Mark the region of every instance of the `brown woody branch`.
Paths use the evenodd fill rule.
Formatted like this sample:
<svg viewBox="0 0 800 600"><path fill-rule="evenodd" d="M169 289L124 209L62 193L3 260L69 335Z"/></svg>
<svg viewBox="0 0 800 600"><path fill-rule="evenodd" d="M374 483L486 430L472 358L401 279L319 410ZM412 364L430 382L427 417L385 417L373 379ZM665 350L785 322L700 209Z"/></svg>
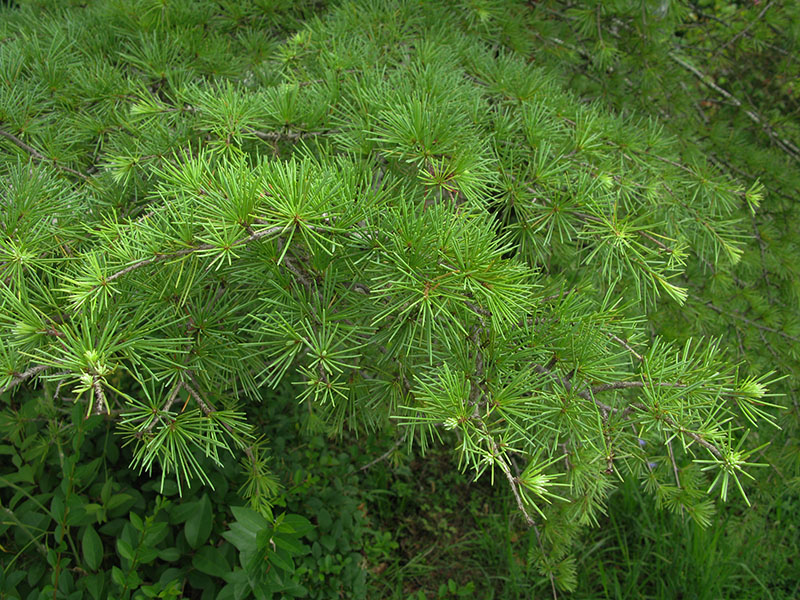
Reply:
<svg viewBox="0 0 800 600"><path fill-rule="evenodd" d="M30 379L40 373L50 368L50 365L38 365L30 368L19 374L17 374L4 386L0 390L0 394L2 394L16 386Z"/></svg>
<svg viewBox="0 0 800 600"><path fill-rule="evenodd" d="M195 401L205 416L210 416L212 413L217 411L216 407L210 402L202 398L197 390L186 382L181 382L181 386L186 390ZM235 439L238 437L234 429L228 424L223 421L219 421L225 430ZM256 460L252 450L252 446L244 446L244 452L251 461ZM191 371L186 371L194 384L199 390L199 385Z"/></svg>
<svg viewBox="0 0 800 600"><path fill-rule="evenodd" d="M800 342L800 338L788 334L780 330L765 326L751 320L735 311L728 312L714 305L710 301L705 304L707 306L719 314L730 316L740 320L758 329L776 334L795 342Z"/></svg>
<svg viewBox="0 0 800 600"><path fill-rule="evenodd" d="M21 149L29 154L38 161L52 164L56 168L79 177L85 180L89 180L89 176L85 174L64 165L59 164L56 160L50 159L31 146L12 134L0 128L0 137L5 138Z"/></svg>
<svg viewBox="0 0 800 600"><path fill-rule="evenodd" d="M150 265L181 257L197 252L215 249L216 245L206 243L183 249L170 253L157 255L153 257L139 260L116 272L103 280L105 284L110 283L126 275L131 272ZM274 234L279 233L285 230L285 226L274 226L269 228L257 231L249 236L234 243L231 247L236 247L243 246Z"/></svg>
<svg viewBox="0 0 800 600"><path fill-rule="evenodd" d="M399 439L385 452L380 456L374 459L368 463L359 468L358 472L364 471L368 469L374 465L384 460L390 456L405 440L405 435Z"/></svg>
<svg viewBox="0 0 800 600"><path fill-rule="evenodd" d="M691 73L704 85L708 87L724 97L735 106L742 109L751 120L762 128L762 129L776 144L780 148L789 156L794 160L800 162L800 149L792 141L785 138L781 138L767 120L753 110L745 107L744 103L729 92L718 85L702 72L673 53L669 53L669 57L680 66Z"/></svg>
<svg viewBox="0 0 800 600"><path fill-rule="evenodd" d="M633 381L631 382L615 382L587 388L577 392L578 396L592 402L605 414L620 412L620 409L612 407L600 401L594 397L594 393L601 393L605 391L620 389L642 388L646 386L661 387L686 388L686 384L675 382L651 382ZM688 437L707 449L717 458L722 459L724 455L715 445L707 441L702 435L678 425L673 419L666 415L660 414L654 418L665 423L671 428L679 433ZM573 389L571 382L549 369L535 363L533 367L536 372L548 375L563 385L568 393ZM621 411L625 415L632 409L642 412L652 412L650 408L641 403L630 403L627 408Z"/></svg>
<svg viewBox="0 0 800 600"><path fill-rule="evenodd" d="M338 133L338 130L316 131L301 132L299 131L272 131L266 132L249 128L247 131L262 140L274 142L283 140L295 142L299 140L322 135L334 133Z"/></svg>
<svg viewBox="0 0 800 600"><path fill-rule="evenodd" d="M518 478L513 476L508 464L502 455L494 439L489 437L492 444L494 453L497 458L497 462L504 474L510 486L519 510L523 515L528 526L533 528L543 557L547 556L546 555L540 534L534 520L530 515L525 507L521 496L518 489ZM558 599L554 576L549 570L548 575L551 585L554 600ZM485 433L489 435L484 423L481 421L480 423Z"/></svg>
<svg viewBox="0 0 800 600"><path fill-rule="evenodd" d="M183 387L181 383L179 383L174 386L172 391L166 402L160 412L168 412L176 400L180 391ZM157 422L163 423L161 417L158 413L155 418L154 418L143 432L137 433L137 437L142 437L142 435L151 433L154 427Z"/></svg>
<svg viewBox="0 0 800 600"><path fill-rule="evenodd" d="M93 377L92 385L97 401L94 410L94 414L102 414L104 411L110 415L110 409L108 405L104 391L100 382L100 378L96 376Z"/></svg>
<svg viewBox="0 0 800 600"><path fill-rule="evenodd" d="M616 342L621 345L640 361L640 362L644 360L644 357L635 350L633 348L627 341L619 337L612 333L608 332L607 335L608 337Z"/></svg>

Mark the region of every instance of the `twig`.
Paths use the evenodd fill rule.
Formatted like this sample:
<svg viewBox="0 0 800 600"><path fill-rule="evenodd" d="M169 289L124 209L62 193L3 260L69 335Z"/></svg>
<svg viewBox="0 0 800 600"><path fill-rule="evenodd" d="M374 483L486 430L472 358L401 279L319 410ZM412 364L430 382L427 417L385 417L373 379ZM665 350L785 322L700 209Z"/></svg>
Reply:
<svg viewBox="0 0 800 600"><path fill-rule="evenodd" d="M339 132L338 130L314 131L310 132L282 131L273 131L265 132L253 129L248 129L248 132L265 141L276 141L285 140L295 142L301 139Z"/></svg>
<svg viewBox="0 0 800 600"><path fill-rule="evenodd" d="M465 305L471 310L475 313L481 323L481 327L486 327L485 323L482 317L490 318L493 316L492 312L477 305L469 301L465 301Z"/></svg>
<svg viewBox="0 0 800 600"><path fill-rule="evenodd" d="M672 382L619 381L610 383L598 385L577 393L587 400L590 393L593 394L611 390L638 388L643 388L647 386L660 387L683 388L688 387L687 384Z"/></svg>
<svg viewBox="0 0 800 600"><path fill-rule="evenodd" d="M543 559L547 556L546 555L542 541L534 520L527 511L518 490L517 485L518 480L513 476L507 463L501 453L494 439L489 437L499 465L509 483L519 509L522 513L528 525L534 529ZM549 577L554 600L558 598L553 573L548 571L548 577ZM482 429L488 434L484 425L481 420Z"/></svg>
<svg viewBox="0 0 800 600"><path fill-rule="evenodd" d="M2 394L14 387L24 382L38 374L50 368L50 365L38 365L28 369L22 373L16 375L4 386L0 390L0 394Z"/></svg>
<svg viewBox="0 0 800 600"><path fill-rule="evenodd" d="M723 458L722 452L713 444L709 442L701 435L693 431L684 428L675 423L676 422L667 415L661 414L654 418L664 421L669 426L678 432L689 437L707 449L717 458ZM616 383L597 386L598 391L605 391L610 389L633 388L640 388L646 385L644 382L616 382ZM669 382L649 382L648 385L652 385L658 387L687 387L686 384L682 384ZM643 404L639 403L631 403L628 408L623 411L623 416L630 408L634 408L642 412L650 412L649 408ZM600 403L592 398L599 407ZM596 388L591 388L592 395ZM579 395L585 398L582 391ZM619 409L614 409L616 413Z"/></svg>
<svg viewBox="0 0 800 600"><path fill-rule="evenodd" d="M643 230L637 230L637 233L642 236L656 244L661 249L668 253L673 253L673 249L662 242L656 238L652 236Z"/></svg>
<svg viewBox="0 0 800 600"><path fill-rule="evenodd" d="M622 410L609 406L595 398L593 394L615 389L642 388L646 385L651 385L655 387L687 387L686 384L671 382L648 382L635 381L631 382L615 382L581 390L577 395L593 403L602 411L613 413L622 412L623 416L633 409L643 412L651 412L649 408L643 404L636 402L629 404L627 408ZM679 433L687 436L709 450L717 458L723 458L722 452L713 444L707 441L702 435L678 425L668 415L660 414L655 418L664 422ZM533 367L536 372L549 375L561 383L569 393L573 384L549 369L534 363Z"/></svg>
<svg viewBox="0 0 800 600"><path fill-rule="evenodd" d="M572 293L577 291L576 287L565 292L563 288L558 294L549 295L541 299L541 302L549 302L557 300L560 301L566 296L568 296Z"/></svg>
<svg viewBox="0 0 800 600"><path fill-rule="evenodd" d="M526 521L529 526L534 526L535 522L527 511L517 488L517 481L511 473L510 468L499 448L496 442L487 429L485 424L480 418L477 422L479 427L486 436L487 440L491 443L494 457L507 479L511 488L519 509L522 513Z"/></svg>
<svg viewBox="0 0 800 600"><path fill-rule="evenodd" d="M213 244L206 243L165 254L160 254L153 257L137 261L118 271L103 280L105 284L110 283L140 268L175 258L177 258L201 251L208 250L215 248ZM285 226L274 226L269 228L258 231L245 238L231 244L231 247L236 247L248 244L259 239L281 232L285 230Z"/></svg>
<svg viewBox="0 0 800 600"><path fill-rule="evenodd" d="M585 213L577 211L568 211L580 221L584 223L588 222L601 223L605 223L604 219L595 215ZM643 230L638 229L634 231L639 235L649 240L654 243L665 252L672 253L674 250ZM544 205L552 207L554 203L548 198L538 195L537 191L531 186L526 186L525 190L534 195L533 202L535 203L541 201ZM655 155L651 155L654 157L686 171L696 175L694 172L679 163ZM586 163L578 163L596 170L598 169ZM513 182L517 180L514 177L509 175ZM639 185L634 182L628 182L634 185ZM613 177L619 182L617 175Z"/></svg>
<svg viewBox="0 0 800 600"><path fill-rule="evenodd" d="M298 267L293 258L289 256L288 252L283 255L283 262L286 266L295 276L306 289L310 292L312 291L312 286L311 282L303 271ZM278 250L280 253L282 244L281 240L278 240Z"/></svg>
<svg viewBox="0 0 800 600"><path fill-rule="evenodd" d="M217 410L213 404L203 399L198 392L192 386L185 382L179 383L191 396L197 403L204 415L208 417ZM238 440L237 432L225 421L218 421L234 440ZM244 452L251 461L256 460L252 450L252 445L245 446L242 444ZM187 369L188 374L195 386L200 387L196 379L191 371Z"/></svg>
<svg viewBox="0 0 800 600"><path fill-rule="evenodd" d="M370 295L371 291L369 287L361 283L357 282L353 282L350 287L355 291L356 291L365 295Z"/></svg>
<svg viewBox="0 0 800 600"><path fill-rule="evenodd" d="M53 395L53 401L60 400L60 391L62 386L63 386L65 379L59 380L55 391ZM65 376L69 375L69 371L63 371L55 374L57 377L58 375Z"/></svg>
<svg viewBox="0 0 800 600"><path fill-rule="evenodd" d="M106 399L99 377L95 376L94 375L92 384L97 401L94 411L95 414L102 414L105 410L110 416L110 411Z"/></svg>
<svg viewBox="0 0 800 600"><path fill-rule="evenodd" d="M669 457L672 465L677 487L681 490L681 485L679 475L679 471L676 462L672 446L670 441L668 440L666 444L667 446Z"/></svg>
<svg viewBox="0 0 800 600"><path fill-rule="evenodd" d="M625 348L634 356L640 361L644 361L644 357L631 347L627 341L619 337L614 334L609 332L607 333L608 337L615 341L621 345Z"/></svg>
<svg viewBox="0 0 800 600"><path fill-rule="evenodd" d="M608 413L603 413L601 416L602 428L602 432L604 439L604 443L606 447L606 468L605 473L610 475L614 473L614 461L613 442L608 425Z"/></svg>
<svg viewBox="0 0 800 600"><path fill-rule="evenodd" d="M745 27L724 44L721 46L713 53L712 58L714 57L729 46L736 42L739 38L747 33L757 22L761 20L769 8L774 4L774 0L767 3L757 16Z"/></svg>
<svg viewBox="0 0 800 600"><path fill-rule="evenodd" d="M663 421L669 426L673 428L678 432L689 437L696 442L710 451L716 458L720 459L724 458L722 452L713 444L709 442L699 434L693 431L684 428L678 425L668 416L662 414L655 418ZM646 406L640 403L632 403L631 407L643 412L650 412L650 409Z"/></svg>
<svg viewBox="0 0 800 600"><path fill-rule="evenodd" d="M517 488L516 480L513 476L508 465L499 455L499 450L494 440L491 440L495 450L498 454L498 463L501 469L504 473L510 485L519 509L522 513L528 525L532 527L535 526L535 522L529 514L524 506L522 499Z"/></svg>
<svg viewBox="0 0 800 600"><path fill-rule="evenodd" d="M649 385L656 387L684 388L688 385L676 382L654 382L632 381L619 381L586 388L575 393L588 401L597 402L593 395L599 393L611 390L638 388L643 388ZM568 392L572 391L573 386L571 382L544 366L537 364L533 364L533 368L537 373L549 375L558 381ZM602 406L598 405L601 409L616 413L616 409L611 409L605 405Z"/></svg>
<svg viewBox="0 0 800 600"><path fill-rule="evenodd" d="M4 137L23 150L29 153L32 157L41 162L45 162L52 163L55 168L59 169L82 178L82 179L87 180L91 179L87 175L71 168L60 164L55 159L49 159L33 147L23 141L19 138L8 132L0 128L0 137Z"/></svg>
<svg viewBox="0 0 800 600"><path fill-rule="evenodd" d="M762 330L777 334L785 338L795 342L800 342L800 338L791 335L777 329L762 325L743 316L735 311L728 312L716 306L710 302L704 304L720 314L730 316L740 320L752 326Z"/></svg>
<svg viewBox="0 0 800 600"><path fill-rule="evenodd" d="M563 451L565 470L569 471L572 467L569 458L570 453L568 449L567 443L563 443L559 445Z"/></svg>
<svg viewBox="0 0 800 600"><path fill-rule="evenodd" d="M751 221L755 237L758 242L760 251L762 271L762 276L767 288L771 286L766 265L766 245L760 234L756 220L755 215L751 212ZM769 302L772 303L771 297Z"/></svg>
<svg viewBox="0 0 800 600"><path fill-rule="evenodd" d="M181 386L187 391L196 402L201 410L206 417L217 410L213 406L206 402L192 386L185 382L181 382ZM194 378L190 373L190 377L194 380Z"/></svg>
<svg viewBox="0 0 800 600"><path fill-rule="evenodd" d="M176 400L180 391L183 387L181 383L179 383L174 386L172 391L166 402L160 412L168 412ZM146 433L147 434L151 433L157 421L158 422L162 422L160 414L157 414L155 419L153 419L142 434ZM142 435L136 434L140 437Z"/></svg>
<svg viewBox="0 0 800 600"><path fill-rule="evenodd" d="M365 471L374 465L384 460L392 454L405 440L405 436L403 436L394 443L387 451L377 458L373 460L359 468L357 472Z"/></svg>
<svg viewBox="0 0 800 600"><path fill-rule="evenodd" d="M800 149L789 140L780 137L766 120L754 111L745 107L743 102L718 85L696 68L671 52L668 56L679 65L697 77L703 84L712 89L730 101L737 107L742 108L747 116L754 122L760 126L765 133L789 156L796 161L800 162Z"/></svg>

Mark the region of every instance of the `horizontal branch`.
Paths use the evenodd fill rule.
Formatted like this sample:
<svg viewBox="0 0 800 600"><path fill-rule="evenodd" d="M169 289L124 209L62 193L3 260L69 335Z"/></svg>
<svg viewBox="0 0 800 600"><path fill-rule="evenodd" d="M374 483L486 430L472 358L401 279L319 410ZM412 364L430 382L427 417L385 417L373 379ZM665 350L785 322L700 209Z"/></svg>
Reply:
<svg viewBox="0 0 800 600"><path fill-rule="evenodd" d="M733 317L761 330L774 333L795 342L800 342L800 338L793 336L782 331L768 326L762 325L734 311L729 312L722 309L707 301L706 306L707 306L716 312L723 315Z"/></svg>
<svg viewBox="0 0 800 600"><path fill-rule="evenodd" d="M16 386L24 382L38 374L50 368L50 365L36 365L38 366L31 367L22 373L16 375L4 386L0 390L0 394L2 394Z"/></svg>
<svg viewBox="0 0 800 600"><path fill-rule="evenodd" d="M31 146L12 134L0 128L0 137L6 138L15 145L28 153L38 161L51 163L56 168L77 176L85 180L89 180L89 176L71 168L60 164L55 159L50 159Z"/></svg>
<svg viewBox="0 0 800 600"><path fill-rule="evenodd" d="M338 133L338 130L314 131L301 132L288 130L289 131L272 131L266 132L253 129L248 129L248 132L265 141L279 141L283 140L295 142L302 139L333 133Z"/></svg>
<svg viewBox="0 0 800 600"><path fill-rule="evenodd" d="M696 432L686 429L676 423L673 419L666 415L661 415L657 418L663 421L670 427L679 433L685 435L710 451L716 458L720 459L724 458L722 452L713 444L709 442L701 435ZM650 412L649 408L643 404L639 403L632 403L631 406L641 412Z"/></svg>
<svg viewBox="0 0 800 600"><path fill-rule="evenodd" d="M656 387L684 388L688 385L672 382L648 382L634 381L632 382L617 382L609 384L605 384L591 388L591 394L587 394L588 389L578 394L583 398L594 401L603 410L600 403L593 398L592 394L615 389L643 388L646 384ZM662 414L657 417L676 431L687 436L709 450L714 456L721 459L723 456L720 450L713 444L709 442L701 435L696 432L686 429L675 423L675 421L668 416ZM632 403L628 406L642 412L651 412L647 406L641 403ZM620 409L615 409L604 405L606 409L611 408L611 412L616 412Z"/></svg>
<svg viewBox="0 0 800 600"><path fill-rule="evenodd" d="M619 381L610 383L598 385L578 393L583 397L589 394L599 393L611 390L638 388L643 388L647 386L660 387L683 388L688 386L685 384L670 382L654 382L632 381Z"/></svg>
<svg viewBox="0 0 800 600"><path fill-rule="evenodd" d="M639 388L640 389L646 386L661 387L684 388L688 385L676 382L654 382L632 381L618 381L585 388L575 393L580 397L592 402L597 402L593 395L598 393L613 390ZM572 383L551 370L539 364L534 364L533 367L537 373L549 375L556 380L565 388L567 392L571 392L573 388ZM604 404L601 408L611 412L615 412L619 409L614 409Z"/></svg>
<svg viewBox="0 0 800 600"><path fill-rule="evenodd" d="M755 123L759 125L766 134L789 156L796 161L800 162L800 149L791 141L785 138L780 137L766 119L754 111L746 107L743 102L726 90L715 83L707 76L695 67L682 59L671 52L668 56L680 66L691 73L703 84L723 96L738 108L742 108L747 116Z"/></svg>
<svg viewBox="0 0 800 600"><path fill-rule="evenodd" d="M126 275L131 272L144 267L172 259L182 257L196 252L214 249L216 246L206 243L176 251L171 253L157 255L153 257L139 260L116 272L109 277L105 278L104 283L110 283ZM242 246L271 235L284 231L286 226L275 226L263 230L257 231L247 237L232 244L231 247L237 247Z"/></svg>
<svg viewBox="0 0 800 600"><path fill-rule="evenodd" d="M596 386L592 388L587 388L577 393L580 397L592 402L605 414L621 412L618 408L612 407L594 398L594 393L617 389L643 388L646 384L656 387L687 387L687 385L675 382L648 382L634 381L632 382L617 382ZM690 438L709 450L717 458L723 458L722 452L713 444L709 442L701 435L693 431L685 429L668 416L663 414L656 417L676 431ZM556 372L534 363L533 367L536 372L549 375L562 384L568 392L573 388L572 383L561 377ZM629 404L627 408L622 411L623 415L633 409L642 412L651 412L647 406L641 403L635 402Z"/></svg>

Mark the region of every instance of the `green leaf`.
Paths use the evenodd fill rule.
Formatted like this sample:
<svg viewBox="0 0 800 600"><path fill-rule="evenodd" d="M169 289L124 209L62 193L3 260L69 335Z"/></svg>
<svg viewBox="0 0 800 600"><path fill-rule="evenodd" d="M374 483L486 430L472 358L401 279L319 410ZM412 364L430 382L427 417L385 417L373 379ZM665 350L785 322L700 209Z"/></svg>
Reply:
<svg viewBox="0 0 800 600"><path fill-rule="evenodd" d="M170 523L173 524L185 523L189 518L195 514L198 500L193 501L184 501L183 503L179 503L173 506L169 513L170 517Z"/></svg>
<svg viewBox="0 0 800 600"><path fill-rule="evenodd" d="M101 489L101 501L108 509L108 507L113 489L113 480L109 478L106 480Z"/></svg>
<svg viewBox="0 0 800 600"><path fill-rule="evenodd" d="M186 522L185 529L185 534L187 541L192 548L199 548L209 538L213 524L213 517L211 503L206 493L196 504L196 509Z"/></svg>
<svg viewBox="0 0 800 600"><path fill-rule="evenodd" d="M110 512L114 512L118 515L127 510L135 503L135 498L129 494L120 493L112 496L111 497L106 505L106 509Z"/></svg>
<svg viewBox="0 0 800 600"><path fill-rule="evenodd" d="M162 560L168 562L173 562L179 559L181 555L178 549L174 547L166 548L158 550L158 557Z"/></svg>
<svg viewBox="0 0 800 600"><path fill-rule="evenodd" d="M125 587L125 576L122 570L115 566L112 569L112 581L121 587Z"/></svg>
<svg viewBox="0 0 800 600"><path fill-rule="evenodd" d="M317 512L317 520L320 529L325 531L329 530L332 524L332 518L330 514L327 510L323 508Z"/></svg>
<svg viewBox="0 0 800 600"><path fill-rule="evenodd" d="M285 571L293 572L295 568L292 557L282 551L270 551L268 554L268 560L276 567Z"/></svg>
<svg viewBox="0 0 800 600"><path fill-rule="evenodd" d="M230 571L230 567L224 555L218 548L206 545L200 548L195 554L192 559L192 565L195 569L212 576L219 577L223 577Z"/></svg>
<svg viewBox="0 0 800 600"><path fill-rule="evenodd" d="M258 513L250 509L243 507L231 507L234 516L238 522L248 529L254 532L260 531L269 526L269 524L265 518Z"/></svg>
<svg viewBox="0 0 800 600"><path fill-rule="evenodd" d="M144 527L143 521L140 516L135 513L131 512L129 515L130 520L136 530L143 531Z"/></svg>
<svg viewBox="0 0 800 600"><path fill-rule="evenodd" d="M158 557L158 552L155 548L149 547L143 545L138 548L137 565L145 565L150 563Z"/></svg>
<svg viewBox="0 0 800 600"><path fill-rule="evenodd" d="M86 588L94 600L100 600L103 596L103 590L106 578L106 573L96 573L84 578Z"/></svg>
<svg viewBox="0 0 800 600"><path fill-rule="evenodd" d="M285 535L275 534L272 539L276 546L285 550L291 554L289 555L302 555L309 552L310 548L300 542L296 538Z"/></svg>
<svg viewBox="0 0 800 600"><path fill-rule="evenodd" d="M238 522L230 523L229 530L222 534L223 538L230 542L241 552L252 552L256 551L258 546L257 541L257 534L253 531L247 528Z"/></svg>
<svg viewBox="0 0 800 600"><path fill-rule="evenodd" d="M285 514L275 520L280 524L276 528L277 531L291 533L299 537L304 536L314 529L313 524L303 516L295 514Z"/></svg>
<svg viewBox="0 0 800 600"><path fill-rule="evenodd" d="M102 542L99 536L92 526L88 525L84 531L82 538L82 548L83 558L90 570L95 571L99 568L103 557L103 549Z"/></svg>
<svg viewBox="0 0 800 600"><path fill-rule="evenodd" d="M129 543L122 539L117 539L117 549L120 556L125 559L133 561L134 557L134 551L132 547Z"/></svg>

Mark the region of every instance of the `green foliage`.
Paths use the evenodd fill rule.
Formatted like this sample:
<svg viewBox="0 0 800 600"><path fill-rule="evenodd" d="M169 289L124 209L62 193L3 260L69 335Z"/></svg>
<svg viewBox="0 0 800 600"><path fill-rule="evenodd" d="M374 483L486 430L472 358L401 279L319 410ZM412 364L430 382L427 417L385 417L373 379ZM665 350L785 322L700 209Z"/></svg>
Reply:
<svg viewBox="0 0 800 600"><path fill-rule="evenodd" d="M157 481L146 481L124 467L132 457L129 448L117 449L112 422L98 415L85 419L79 404L66 419L51 407L43 411L41 398L32 398L21 406L22 436L1 447L8 460L0 474L0 490L4 491L2 537L3 565L2 598L49 597L181 598L196 594L205 598L278 598L285 597L338 598L344 590L351 597L367 597L366 577L369 567L385 554L390 535L373 529L363 505L368 500L355 485L360 456L329 450L322 434L310 435L296 428L307 416L284 390L282 396L272 396L270 410L251 415L269 431L283 458L274 464L288 488L272 495L273 509L268 518L242 504L236 488L246 477L229 458L223 471L212 470L210 459L203 459L215 489L194 485L179 495L176 482L167 480L162 491ZM42 414L46 414L50 426L41 431ZM46 460L56 453L55 468ZM298 512L313 516L314 524Z"/></svg>
<svg viewBox="0 0 800 600"><path fill-rule="evenodd" d="M787 399L785 410L771 412L782 430L758 429L750 434L751 447L770 442L758 459L774 467L749 485L753 509L733 506L714 519L714 529L723 528L728 547L742 547L734 563L725 563L733 578L748 572L762 583L754 586L752 597L794 597L798 571L791 565L796 548L785 533L797 525L775 517L775 507L795 501L798 478L798 385L797 286L796 195L800 192L796 87L788 83L797 77L798 6L792 2L700 2L689 5L673 2L654 4L590 2L569 9L561 2L540 3L529 22L541 44L538 60L549 63L557 60L572 88L583 96L598 98L614 109L654 115L680 140L681 154L687 162L711 165L730 178L747 182L746 203L736 209L741 222L749 224L749 240L742 250L741 261L729 272L702 262L687 265L684 282L691 291L686 305L678 310L664 303L648 316L656 329L674 339L684 339L697 333L727 336L729 348L755 372L777 369L784 377L771 388ZM659 558L640 562L642 572L660 572ZM603 65L594 59L597 48L604 47L609 58ZM754 544L747 535L768 536L770 543ZM726 595L709 587L708 595ZM741 589L726 594L742 595Z"/></svg>
<svg viewBox="0 0 800 600"><path fill-rule="evenodd" d="M584 585L576 552L582 527L608 523L611 503L640 489L679 531L723 523L713 500L764 498L752 469L779 463L797 481L797 439L764 458L776 424L797 428L771 397L796 390L796 244L791 236L797 159L792 52L797 34L795 9L722 6L727 19L710 19L704 3L425 2L364 0L328 7L310 2L108 2L85 6L32 2L0 10L0 176L3 188L0 230L0 388L5 447L16 470L4 474L3 503L14 561L30 562L38 550L50 565L32 580L5 568L3 586L63 595L179 597L187 584L210 597L366 595L368 561L392 552L392 535L379 530L367 551L365 516L344 490L355 490L356 474L340 474L342 490L319 484L318 465L276 476L271 466L292 426L271 427L279 401L265 390L291 384L308 430L343 439L366 435L396 438L395 452L426 454L445 442L476 487L499 478L515 511L505 516L510 598L533 576L539 589L574 591ZM742 73L740 52L763 63L776 47L786 52L768 93L748 94L758 76ZM460 598L482 587L449 573L434 589L404 591ZM669 592L638 580L642 594ZM723 103L700 100L710 89ZM404 566L386 576L402 582Z"/></svg>

